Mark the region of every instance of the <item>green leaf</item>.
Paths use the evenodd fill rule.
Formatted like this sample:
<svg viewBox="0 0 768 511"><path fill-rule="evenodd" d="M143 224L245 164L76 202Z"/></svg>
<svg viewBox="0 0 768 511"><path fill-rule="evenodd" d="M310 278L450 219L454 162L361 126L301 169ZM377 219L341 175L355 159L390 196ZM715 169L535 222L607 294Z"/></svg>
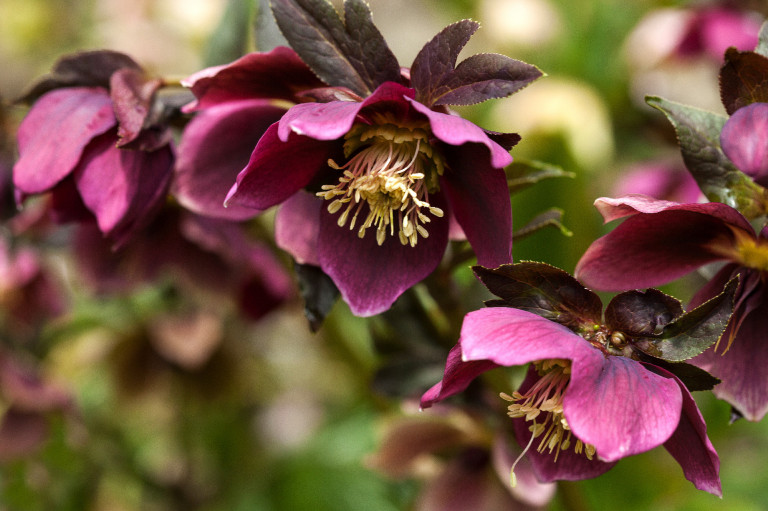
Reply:
<svg viewBox="0 0 768 511"><path fill-rule="evenodd" d="M534 160L527 160L516 158L514 162L505 169L510 194L516 193L536 183L545 179L560 177L575 178L575 173L566 171L556 165Z"/></svg>
<svg viewBox="0 0 768 511"><path fill-rule="evenodd" d="M600 324L602 317L602 302L596 294L585 288L573 277L563 270L544 263L534 262L522 262L503 265L495 269L490 269L479 266L473 267L475 274L491 292L502 299L486 301L486 305L510 307L525 310L578 330L584 324Z"/></svg>
<svg viewBox="0 0 768 511"><path fill-rule="evenodd" d="M383 37L373 23L370 11L364 0L345 0L344 5L344 20L328 0L272 0L272 11L278 26L294 50L301 58L323 81L332 86L347 87L360 96L367 96L377 87L386 81L400 82L400 68L396 58L387 45Z"/></svg>
<svg viewBox="0 0 768 511"><path fill-rule="evenodd" d="M720 133L727 118L717 114L649 95L645 100L648 104L664 113L675 128L684 161L687 167L703 192L710 201L724 203L740 211L744 216L753 219L765 214L768 191L754 182L751 178L737 169L724 154L719 143Z"/></svg>
<svg viewBox="0 0 768 511"><path fill-rule="evenodd" d="M537 215L524 226L514 232L513 237L514 241L518 241L527 237L547 227L553 227L559 230L565 236L569 237L574 234L562 224L563 211L558 208L551 208Z"/></svg>
<svg viewBox="0 0 768 511"><path fill-rule="evenodd" d="M648 355L671 362L681 362L689 359L703 352L718 341L724 332L733 311L735 293L739 283L738 278L734 278L728 282L721 293L698 307L681 315L665 326L657 338L647 338L636 341L633 345Z"/></svg>

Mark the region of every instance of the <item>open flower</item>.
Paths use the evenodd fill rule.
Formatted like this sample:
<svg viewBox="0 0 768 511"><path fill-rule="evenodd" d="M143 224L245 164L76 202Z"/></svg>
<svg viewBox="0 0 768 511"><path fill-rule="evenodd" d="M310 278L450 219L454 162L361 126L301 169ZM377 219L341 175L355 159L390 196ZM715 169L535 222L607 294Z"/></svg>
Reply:
<svg viewBox="0 0 768 511"><path fill-rule="evenodd" d="M423 408L465 389L480 374L496 367L531 364L528 375L516 393L501 395L508 403L508 415L513 418L518 442L528 446L528 455L541 481L586 479L606 472L619 459L663 445L680 464L686 477L700 489L720 495L719 460L707 436L705 423L688 389L674 373L682 366L668 363L664 359L683 359L691 354L670 357L674 349L685 347L687 341L656 338L648 344L659 331L690 331L692 313L683 314L679 302L655 290L628 292L616 296L607 307L603 321L601 300L563 271L538 263L521 263L492 270L476 269L487 287L504 299L487 302L491 307L466 314L458 344L450 351L443 379L422 396ZM720 316L714 323L722 333L723 322Z"/></svg>
<svg viewBox="0 0 768 511"><path fill-rule="evenodd" d="M170 130L161 123L162 109L155 101L155 94L163 82L158 79L148 79L138 65L126 55L107 50L73 55L60 60L49 77L39 82L26 97L35 102L18 129L19 158L14 167L14 182L19 203L31 195L51 192L59 220L69 220L95 216L100 230L117 244L121 244L148 219L165 196L171 177L171 170L174 158Z"/></svg>
<svg viewBox="0 0 768 511"><path fill-rule="evenodd" d="M456 219L474 248L481 264L495 266L511 260L511 208L503 168L513 161L507 150L520 138L516 135L492 134L448 111L446 104L469 104L509 95L541 75L537 68L500 55L475 55L456 66L457 55L478 25L468 20L447 27L422 49L410 70L402 71L371 20L346 3L345 21L326 16L298 16L293 2L273 2L273 11L281 30L303 60L330 86L304 93L316 101L294 105L279 121L267 129L227 197L226 204L263 210L282 203L277 219L276 234L278 244L292 254L298 262L316 265L330 276L355 314L365 316L385 311L403 291L427 276L438 264L448 243L450 218ZM339 41L317 40L318 47L308 44L305 28L334 30L344 23L360 23L353 31L333 34ZM335 42L331 58L318 48Z"/></svg>
<svg viewBox="0 0 768 511"><path fill-rule="evenodd" d="M696 306L720 292L725 282L740 274L740 282L735 299L735 309L722 342L692 361L723 381L713 389L716 396L729 402L748 420L760 420L768 410L768 379L757 369L768 363L768 346L764 341L768 315L768 305L765 282L768 269L768 230L756 234L749 222L736 210L722 203L680 204L639 196L627 196L618 199L602 198L594 203L607 221L624 218L624 222L590 246L577 265L576 276L587 285L603 290L630 289L667 283L709 263L719 262L726 263L716 274L693 298L691 306Z"/></svg>

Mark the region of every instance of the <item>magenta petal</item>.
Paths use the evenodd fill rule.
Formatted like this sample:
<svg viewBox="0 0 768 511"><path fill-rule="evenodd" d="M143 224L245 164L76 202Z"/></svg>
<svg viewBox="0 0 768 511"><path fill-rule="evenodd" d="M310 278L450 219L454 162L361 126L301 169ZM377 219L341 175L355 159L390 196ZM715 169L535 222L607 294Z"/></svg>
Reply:
<svg viewBox="0 0 768 511"><path fill-rule="evenodd" d="M319 171L327 168L327 161L331 155L335 145L308 137L294 135L285 143L278 138L278 124L275 123L268 128L257 144L246 167L238 174L236 182L224 199L227 206L232 204L262 210L280 203L308 184Z"/></svg>
<svg viewBox="0 0 768 511"><path fill-rule="evenodd" d="M420 404L421 408L427 408L444 399L465 390L472 380L484 372L498 367L495 363L484 360L476 361L466 361L462 360L462 349L461 344L457 344L450 351L448 355L443 379L428 390L421 398Z"/></svg>
<svg viewBox="0 0 768 511"><path fill-rule="evenodd" d="M564 414L574 434L584 442L594 445L598 456L605 461L615 461L623 457L647 451L664 443L673 433L679 422L682 404L682 394L676 382L648 371L639 362L621 357L602 357L586 363L573 362L570 384L564 398Z"/></svg>
<svg viewBox="0 0 768 511"><path fill-rule="evenodd" d="M611 232L592 243L576 266L575 276L586 285L601 290L617 290L652 287L664 284L682 276L707 263L723 259L723 253L732 248L733 235L728 225L718 217L688 210L674 209L651 214L637 214L628 218ZM720 253L713 250L720 248Z"/></svg>
<svg viewBox="0 0 768 511"><path fill-rule="evenodd" d="M333 140L342 137L349 131L361 110L375 106L380 107L382 103L386 103L386 111L402 116L406 114L408 110L406 100L415 94L412 89L393 82L385 82L374 91L371 95L361 102L353 101L334 101L326 103L304 103L292 107L281 120L279 135L281 140L286 140L291 132L311 137L318 140Z"/></svg>
<svg viewBox="0 0 768 511"><path fill-rule="evenodd" d="M297 263L320 266L318 251L318 234L320 230L320 213L325 201L307 192L301 190L281 204L275 218L275 241L277 246L291 254Z"/></svg>
<svg viewBox="0 0 768 511"><path fill-rule="evenodd" d="M493 268L512 262L512 212L505 173L487 164L487 156L480 146L473 145L460 148L445 148L447 160L451 162L441 182L451 205L451 210L477 255L478 263L483 266Z"/></svg>
<svg viewBox="0 0 768 511"><path fill-rule="evenodd" d="M500 145L492 140L484 130L471 122L457 115L453 115L437 112L414 100L409 100L414 109L426 116L429 120L432 132L439 139L447 144L457 146L469 143L477 143L485 145L490 152L490 161L492 166L496 168L502 168L510 164L513 160L509 152Z"/></svg>
<svg viewBox="0 0 768 511"><path fill-rule="evenodd" d="M699 489L709 492L718 496L723 496L719 474L720 462L717 454L706 433L707 428L703 418L693 398L687 388L673 375L659 368L653 369L676 381L683 397L683 406L679 424L671 437L663 445L680 465L686 478L690 481Z"/></svg>
<svg viewBox="0 0 768 511"><path fill-rule="evenodd" d="M396 232L394 236L388 234L382 246L377 245L375 226L370 228L362 239L358 237L358 228L350 230L349 226L341 227L337 226L337 218L341 212L331 216L324 207L321 211L318 251L321 268L334 282L355 315L370 316L386 311L404 291L425 278L437 267L445 251L448 241L448 223L446 218L435 218L428 226L429 238L420 238L415 247L401 245ZM358 220L362 222L367 214L367 204L365 204Z"/></svg>
<svg viewBox="0 0 768 511"><path fill-rule="evenodd" d="M534 439L532 446L525 455L531 464L538 479L543 482L550 482L558 480L579 480L597 477L612 468L616 462L607 462L594 458L590 461L583 452L578 454L574 450L575 443L572 439L570 448L559 452L555 462L555 452L550 453L548 449L538 452L539 441ZM523 418L513 419L513 426L518 443L524 448L529 443L531 436L530 423ZM539 378L535 369L531 366L518 392L523 393L530 389Z"/></svg>
<svg viewBox="0 0 768 511"><path fill-rule="evenodd" d="M170 183L173 160L173 150L169 147L152 152L118 149L115 145L115 138L111 133L95 140L87 150L80 165L75 171L74 175L77 186L84 203L95 214L100 229L104 234L116 238L122 238L135 229L141 227L165 196Z"/></svg>
<svg viewBox="0 0 768 511"><path fill-rule="evenodd" d="M278 120L286 110L262 100L247 100L227 103L200 111L185 128L180 144L175 174L174 193L181 204L189 210L203 215L236 220L241 220L253 217L259 211L234 205L225 208L223 202L238 174L248 163L253 149L269 126Z"/></svg>
<svg viewBox="0 0 768 511"><path fill-rule="evenodd" d="M335 140L345 135L350 129L358 113L362 107L362 103L350 101L335 101L328 103L304 103L291 107L279 122L280 128L278 132L280 140L287 141L289 136L293 133L310 137L317 140Z"/></svg>
<svg viewBox="0 0 768 511"><path fill-rule="evenodd" d="M753 103L735 111L725 124L721 132L720 139L723 152L740 170L757 180L764 178L768 175L768 103Z"/></svg>
<svg viewBox="0 0 768 511"><path fill-rule="evenodd" d="M292 49L285 47L277 47L269 52L250 53L229 64L205 69L183 80L182 84L190 88L197 98L196 102L184 108L188 111L203 108L227 102L263 98L296 101L296 92L319 87L324 85L301 60Z"/></svg>
<svg viewBox="0 0 768 511"><path fill-rule="evenodd" d="M20 125L18 132L18 139L20 156L14 168L14 185L25 194L41 193L53 187L72 171L80 159L83 151L93 138L104 133L116 124L110 97L106 90L101 88L64 88L49 92L39 98Z"/></svg>
<svg viewBox="0 0 768 511"><path fill-rule="evenodd" d="M494 307L470 312L465 316L461 331L460 341L464 360L489 360L501 366L514 366L545 359L559 359L580 360L582 364L600 365L601 354L582 338L564 326L527 311L504 307Z"/></svg>

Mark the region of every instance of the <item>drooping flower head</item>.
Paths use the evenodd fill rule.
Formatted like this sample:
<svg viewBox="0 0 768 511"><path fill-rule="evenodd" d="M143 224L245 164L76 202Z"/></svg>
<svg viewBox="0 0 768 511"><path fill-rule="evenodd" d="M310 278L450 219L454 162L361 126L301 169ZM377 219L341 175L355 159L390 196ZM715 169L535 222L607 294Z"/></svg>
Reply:
<svg viewBox="0 0 768 511"><path fill-rule="evenodd" d="M51 192L53 209L61 221L95 217L101 231L118 245L125 242L135 230L145 223L165 197L170 181L174 156L170 130L165 123L166 109L156 100L156 93L163 84L162 80L148 78L138 64L125 54L109 51L94 51L64 57L55 65L52 74L35 85L24 99L35 102L18 129L19 158L14 167L13 177L19 204L28 196Z"/></svg>
<svg viewBox="0 0 768 511"><path fill-rule="evenodd" d="M681 204L639 196L627 196L615 199L601 198L594 203L607 221L625 218L623 222L588 248L576 267L576 276L588 285L600 290L617 290L665 284L710 263L724 263L712 279L700 289L691 302L691 306L697 306L719 293L725 283L739 274L740 282L736 295L734 312L722 341L692 361L723 381L714 388L714 394L730 403L748 420L760 420L768 410L768 381L758 368L768 361L768 349L764 340L766 325L766 278L768 274L768 231L755 232L752 226L738 211L722 203Z"/></svg>
<svg viewBox="0 0 768 511"><path fill-rule="evenodd" d="M508 415L513 418L517 440L524 446L541 481L572 480L594 477L610 469L617 460L663 445L682 466L684 475L699 488L720 495L719 460L706 435L706 427L689 391L709 388L717 380L683 361L701 352L720 336L730 315L735 282L731 282L719 296L699 308L684 313L678 301L654 289L627 292L615 296L603 314L600 298L563 271L540 263L521 263L492 269L476 268L479 277L499 299L486 302L492 307L468 313L464 320L458 345L450 351L443 380L422 396L423 408L464 390L479 374L498 367L531 364L526 379L516 392L500 396L508 402Z"/></svg>
<svg viewBox="0 0 768 511"><path fill-rule="evenodd" d="M508 151L520 137L488 132L448 111L447 105L465 105L510 95L541 75L537 68L497 54L477 54L456 65L458 54L478 25L466 20L447 27L423 48L409 70L402 70L374 24L365 2L349 0L344 3L344 21L326 1L297 2L286 0L271 3L277 23L297 54L328 86L302 92L306 101L291 107L279 121L267 129L225 200L227 204L262 210L281 203L276 226L277 243L301 263L318 266L331 278L355 314L368 316L386 310L403 291L425 277L438 265L448 241L450 218L455 218L483 264L495 266L511 260L511 211L503 168L512 161Z"/></svg>

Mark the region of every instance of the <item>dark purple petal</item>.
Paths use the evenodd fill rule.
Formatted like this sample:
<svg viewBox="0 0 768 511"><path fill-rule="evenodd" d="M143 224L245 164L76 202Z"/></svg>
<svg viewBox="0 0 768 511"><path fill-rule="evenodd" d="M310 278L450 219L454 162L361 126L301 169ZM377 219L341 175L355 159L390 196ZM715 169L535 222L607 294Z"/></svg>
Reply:
<svg viewBox="0 0 768 511"><path fill-rule="evenodd" d="M321 211L318 250L320 265L324 272L331 277L354 314L360 316L370 316L386 311L404 291L425 278L437 267L445 251L448 241L448 221L444 218L436 218L427 225L429 238L420 238L415 247L401 244L396 233L392 236L388 235L380 247L376 240L376 227L371 227L361 240L358 236L358 229L337 226L337 218L341 212L331 216L324 207ZM359 221L364 220L368 210L365 203ZM436 199L432 204L442 206Z"/></svg>
<svg viewBox="0 0 768 511"><path fill-rule="evenodd" d="M602 290L616 290L651 287L664 284L682 276L707 263L727 258L728 251L733 250L734 236L729 224L717 216L697 211L708 204L695 205L682 205L650 214L636 214L628 218L611 232L592 243L576 266L575 276L587 286Z"/></svg>
<svg viewBox="0 0 768 511"><path fill-rule="evenodd" d="M93 212L97 219L100 230L118 243L136 229L142 226L165 198L172 177L173 151L170 147L151 152L120 149L115 146L115 136L110 133L95 140L87 149L80 164L74 171L75 182L85 205Z"/></svg>
<svg viewBox="0 0 768 511"><path fill-rule="evenodd" d="M587 363L573 362L571 380L564 399L564 414L574 434L583 441L595 446L597 454L603 461L614 461L627 456L647 451L666 442L674 431L679 421L682 404L682 396L678 384L673 380L660 376L645 369L639 362L622 357L602 357Z"/></svg>
<svg viewBox="0 0 768 511"><path fill-rule="evenodd" d="M179 148L173 188L175 196L183 206L199 214L234 220L248 219L259 213L253 209L232 205L226 208L222 205L238 174L248 163L254 148L268 127L279 119L285 110L262 100L243 100L230 102L200 111L185 128Z"/></svg>
<svg viewBox="0 0 768 511"><path fill-rule="evenodd" d="M234 205L263 210L282 202L299 190L309 184L318 172L327 168L327 161L332 154L336 144L294 134L285 143L278 138L278 123L269 127L257 144L246 167L238 175L235 184L230 190L225 198L225 205Z"/></svg>
<svg viewBox="0 0 768 511"><path fill-rule="evenodd" d="M318 236L320 229L320 213L325 204L324 200L309 193L301 190L281 204L277 212L275 220L275 241L277 246L291 254L297 263L320 266L318 254Z"/></svg>
<svg viewBox="0 0 768 511"><path fill-rule="evenodd" d="M386 82L379 87L367 98L363 102L351 101L336 101L328 103L304 103L292 107L279 122L280 128L279 133L280 139L285 141L292 132L319 140L333 140L344 136L351 128L361 110L370 107L375 107L379 109L386 109L394 113L404 114L408 111L406 99L414 97L414 90L394 82Z"/></svg>
<svg viewBox="0 0 768 511"><path fill-rule="evenodd" d="M458 146L469 143L477 143L485 145L490 152L490 164L496 168L502 168L512 163L512 157L506 149L492 140L484 130L471 122L456 115L446 114L434 111L415 101L409 99L414 109L423 114L429 119L432 132L439 139L447 144ZM450 160L446 164L451 165Z"/></svg>
<svg viewBox="0 0 768 511"><path fill-rule="evenodd" d="M153 100L157 91L164 83L159 79L148 80L142 71L126 68L119 70L112 74L110 81L110 93L114 106L114 110L118 123L118 136L120 140L117 146L125 146L138 138L151 112Z"/></svg>
<svg viewBox="0 0 768 511"><path fill-rule="evenodd" d="M745 107L738 109L728 120L721 131L720 140L723 152L740 170L759 181L768 175L768 103L753 103Z"/></svg>
<svg viewBox="0 0 768 511"><path fill-rule="evenodd" d="M749 421L760 421L768 411L768 381L761 368L768 366L768 345L765 341L766 323L768 316L768 302L763 285L742 300L734 314L734 321L741 320L736 336L727 352L722 353L732 332L730 324L716 350L710 349L692 360L694 364L708 371L714 376L721 379L721 383L712 390L715 395L733 405Z"/></svg>
<svg viewBox="0 0 768 511"><path fill-rule="evenodd" d="M590 461L583 451L577 454L574 450L575 439L571 437L571 448L559 452L556 461L554 451L550 453L546 448L541 452L537 452L541 441L534 439L526 455L531 464L536 475L543 482L550 482L558 480L581 480L596 477L604 473L613 467L616 462L605 462L595 457ZM531 440L530 422L522 418L512 419L516 438L521 447L525 448ZM519 390L523 394L540 378L535 369L531 366Z"/></svg>
<svg viewBox="0 0 768 511"><path fill-rule="evenodd" d="M116 123L110 96L104 88L68 88L51 91L40 98L35 104L22 122L18 130L19 158L14 168L14 184L24 194L34 194L49 190L71 172L78 163L85 147L96 137L111 129Z"/></svg>
<svg viewBox="0 0 768 511"><path fill-rule="evenodd" d="M251 53L229 64L208 68L194 74L183 81L183 85L190 87L198 100L184 108L189 111L231 101L258 99L283 99L296 102L296 94L304 90L320 87L324 85L301 60L292 49L285 47L277 47L269 52L263 53Z"/></svg>
<svg viewBox="0 0 768 511"><path fill-rule="evenodd" d="M512 214L510 200L505 173L489 164L487 152L480 146L473 144L459 148L444 147L446 161L450 162L441 182L453 213L477 255L478 264L492 268L512 262Z"/></svg>
<svg viewBox="0 0 768 511"><path fill-rule="evenodd" d="M722 496L722 492L719 474L720 463L719 458L707 435L707 427L696 403L685 385L672 374L653 366L653 370L676 381L681 391L683 399L683 405L679 423L673 435L663 445L680 465L686 478L694 484L698 489L710 492L718 496Z"/></svg>
<svg viewBox="0 0 768 511"><path fill-rule="evenodd" d="M754 232L748 220L737 210L725 204L716 202L700 203L677 203L637 194L631 194L623 197L615 198L602 197L596 200L594 204L606 222L641 213L657 213L669 210L689 211L703 214L718 218L726 223L749 232Z"/></svg>
<svg viewBox="0 0 768 511"><path fill-rule="evenodd" d="M462 348L461 344L457 344L450 351L448 355L443 379L432 387L422 395L420 404L421 408L427 408L444 399L465 390L472 380L481 374L489 370L499 367L497 364L486 360L472 361L466 361L462 360ZM465 316L465 325L467 320Z"/></svg>

